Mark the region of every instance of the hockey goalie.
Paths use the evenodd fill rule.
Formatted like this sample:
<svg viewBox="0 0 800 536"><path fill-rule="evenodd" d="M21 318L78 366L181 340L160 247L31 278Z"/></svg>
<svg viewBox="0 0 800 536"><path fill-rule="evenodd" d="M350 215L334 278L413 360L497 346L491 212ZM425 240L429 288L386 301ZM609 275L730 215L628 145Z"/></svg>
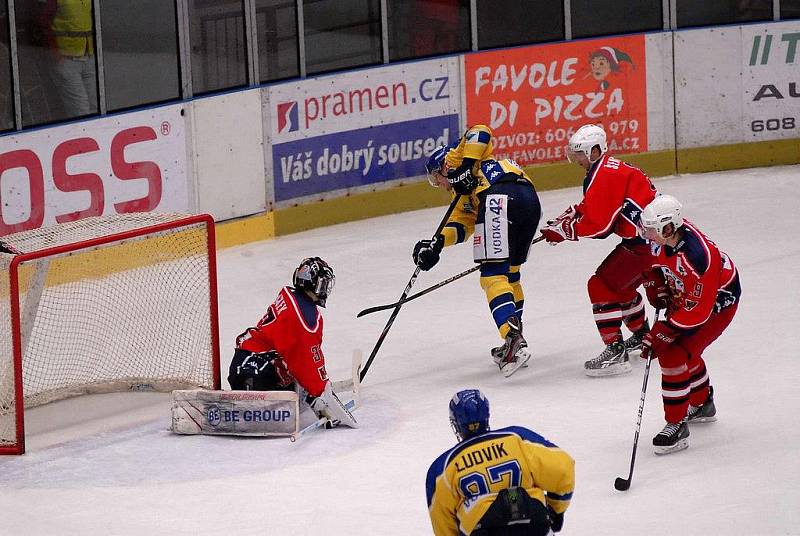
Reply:
<svg viewBox="0 0 800 536"><path fill-rule="evenodd" d="M354 359L352 380L337 383L329 380L322 351L323 321L319 308L324 306L334 287L335 277L332 268L320 257L311 257L303 260L294 272L292 286L284 286L256 326L249 328L237 337L235 353L230 365L228 379L232 391L175 391L173 397L172 430L177 433L282 436L295 437L304 430L317 427L334 428L341 425L356 428L358 424L351 412L358 394L358 362ZM350 390L354 398L345 405L338 394ZM312 413L312 423L305 424L303 416Z"/></svg>

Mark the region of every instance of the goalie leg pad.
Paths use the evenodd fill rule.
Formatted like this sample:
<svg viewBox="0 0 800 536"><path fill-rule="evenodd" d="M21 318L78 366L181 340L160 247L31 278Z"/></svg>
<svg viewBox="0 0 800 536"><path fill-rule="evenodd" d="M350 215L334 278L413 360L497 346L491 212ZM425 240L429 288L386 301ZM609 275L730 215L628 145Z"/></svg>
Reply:
<svg viewBox="0 0 800 536"><path fill-rule="evenodd" d="M178 390L173 392L172 422L171 431L180 434L227 435L248 436L278 436L291 437L296 434L299 426L299 414L298 395L293 391L224 391Z"/></svg>
<svg viewBox="0 0 800 536"><path fill-rule="evenodd" d="M358 424L352 414L340 400L332 388L330 382L327 382L323 393L318 397L311 397L308 402L314 412L321 418L327 418L335 427L341 424L352 428L358 428Z"/></svg>

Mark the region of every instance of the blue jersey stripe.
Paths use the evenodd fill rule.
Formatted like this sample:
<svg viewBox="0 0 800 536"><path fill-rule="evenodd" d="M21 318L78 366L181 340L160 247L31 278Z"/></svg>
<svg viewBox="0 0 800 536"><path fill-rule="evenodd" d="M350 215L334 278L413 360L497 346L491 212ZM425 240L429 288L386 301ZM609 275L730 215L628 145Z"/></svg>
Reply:
<svg viewBox="0 0 800 536"><path fill-rule="evenodd" d="M428 507L430 508L433 496L435 490L436 480L439 476L443 474L446 467L446 460L450 451L447 451L438 457L429 468L426 478L426 494Z"/></svg>
<svg viewBox="0 0 800 536"><path fill-rule="evenodd" d="M570 501L572 498L573 494L572 492L562 495L556 494L551 492L547 492L546 497L547 495L547 499L551 500L564 501Z"/></svg>

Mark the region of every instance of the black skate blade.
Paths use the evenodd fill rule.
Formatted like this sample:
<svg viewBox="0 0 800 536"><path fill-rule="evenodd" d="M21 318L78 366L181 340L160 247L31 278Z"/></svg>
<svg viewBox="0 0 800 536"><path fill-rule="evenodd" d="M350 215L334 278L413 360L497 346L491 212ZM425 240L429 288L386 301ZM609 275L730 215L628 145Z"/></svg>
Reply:
<svg viewBox="0 0 800 536"><path fill-rule="evenodd" d="M689 445L687 440L689 439L685 438L678 441L673 445L669 446L654 446L654 450L656 455L665 455L681 451L687 449Z"/></svg>

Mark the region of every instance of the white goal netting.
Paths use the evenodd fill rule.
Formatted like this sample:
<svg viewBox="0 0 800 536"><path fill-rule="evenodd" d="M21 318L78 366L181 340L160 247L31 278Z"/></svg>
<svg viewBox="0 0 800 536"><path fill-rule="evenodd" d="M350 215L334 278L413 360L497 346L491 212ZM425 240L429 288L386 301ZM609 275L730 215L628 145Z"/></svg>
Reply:
<svg viewBox="0 0 800 536"><path fill-rule="evenodd" d="M216 290L211 271L214 257L209 240L209 221L177 215L145 213L92 218L47 228L0 237L3 252L0 257L0 447L19 444L15 396L21 384L25 408L84 393L123 390L168 390L191 387L214 387L216 352ZM14 340L21 350L21 367L15 366ZM19 269L12 269L16 257Z"/></svg>

